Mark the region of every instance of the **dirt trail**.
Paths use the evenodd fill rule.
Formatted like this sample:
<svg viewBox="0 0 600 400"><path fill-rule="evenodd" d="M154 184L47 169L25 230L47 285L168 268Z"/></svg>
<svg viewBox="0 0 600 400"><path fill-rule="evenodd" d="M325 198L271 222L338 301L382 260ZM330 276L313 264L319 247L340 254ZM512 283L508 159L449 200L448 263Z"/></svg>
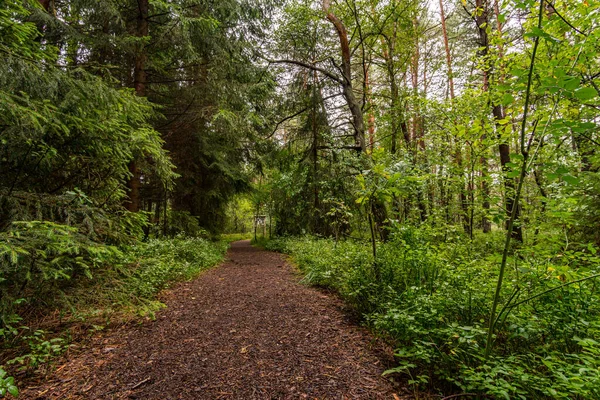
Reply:
<svg viewBox="0 0 600 400"><path fill-rule="evenodd" d="M284 262L282 256L251 247L248 240L232 244L226 263L204 273L196 280L178 285L166 294L165 299L168 308L159 313L156 320L112 330L97 338L82 352L72 355L43 386L23 388L21 399L302 399L398 399L390 382L380 376L382 372L392 361L390 351L373 339L367 332L350 321L339 300L320 291L300 284L293 268Z"/></svg>

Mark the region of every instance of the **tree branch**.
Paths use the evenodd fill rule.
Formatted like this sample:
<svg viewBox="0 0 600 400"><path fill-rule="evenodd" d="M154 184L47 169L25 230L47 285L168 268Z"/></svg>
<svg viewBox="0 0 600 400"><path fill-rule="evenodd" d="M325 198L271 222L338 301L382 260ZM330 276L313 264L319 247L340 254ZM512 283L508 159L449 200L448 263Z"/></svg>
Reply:
<svg viewBox="0 0 600 400"><path fill-rule="evenodd" d="M342 79L330 72L313 64L307 63L302 61L287 59L281 59L275 60L267 59L265 60L271 64L290 64L299 66L315 71L319 72L326 76L332 80L339 84L343 84Z"/></svg>

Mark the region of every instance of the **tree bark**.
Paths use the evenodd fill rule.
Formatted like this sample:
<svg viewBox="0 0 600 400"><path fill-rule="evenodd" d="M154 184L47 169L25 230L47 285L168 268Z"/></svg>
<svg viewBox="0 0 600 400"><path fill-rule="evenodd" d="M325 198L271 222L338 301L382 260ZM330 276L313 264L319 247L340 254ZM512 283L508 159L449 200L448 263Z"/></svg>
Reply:
<svg viewBox="0 0 600 400"><path fill-rule="evenodd" d="M135 158L129 162L129 170L131 175L127 183L127 190L128 198L125 204L128 211L133 212L138 212L140 208L140 202L141 172L137 165L137 161ZM137 95L142 97L146 95L146 82L147 80L145 68L147 58L144 45L139 43L139 47L136 53L134 65L134 88ZM141 38L148 36L149 31L148 26L149 0L137 0L138 6L138 11L136 33L136 37Z"/></svg>
<svg viewBox="0 0 600 400"><path fill-rule="evenodd" d="M332 23L336 30L340 43L340 47L342 55L342 63L341 68L343 76L342 82L342 91L346 100L352 116L352 120L354 131L354 139L357 152L366 152L365 133L365 124L361 106L354 93L352 82L351 65L351 53L347 31L344 25L330 10L330 0L323 0L323 10L325 11L327 19Z"/></svg>
<svg viewBox="0 0 600 400"><path fill-rule="evenodd" d="M446 23L446 20L443 3L443 0L439 0L442 30L445 49L447 66L447 70L449 87L449 91L450 99L454 100L455 96L453 74L451 53L449 45Z"/></svg>
<svg viewBox="0 0 600 400"><path fill-rule="evenodd" d="M370 75L367 67L365 74L365 88L367 92L366 97L368 105L368 124L369 144L369 148L372 154L374 149L375 141L375 116L373 110L373 104L370 83Z"/></svg>
<svg viewBox="0 0 600 400"><path fill-rule="evenodd" d="M505 176L508 169L507 164L510 163L510 148L507 142L502 139L500 131L503 127L499 122L505 118L504 110L500 104L492 104L492 112L496 127L497 136L501 143L498 146L501 167L504 174L505 198L505 207L507 215L511 215L513 207L516 207L516 220L518 220L520 215L520 209L519 204L515 204L514 193L515 186L514 179ZM490 45L487 30L489 22L488 0L476 0L476 11L474 17L477 27L479 37L480 57L484 58L483 83L483 90L489 93L489 83L492 72L492 66L488 58ZM513 225L512 234L513 238L519 242L523 241L522 227L518 223ZM498 15L496 15L497 29L501 34L501 25L499 21ZM502 56L502 48L499 48L500 54ZM495 11L498 12L497 6L495 5ZM489 193L483 195L489 197ZM483 179L487 178L484 175Z"/></svg>

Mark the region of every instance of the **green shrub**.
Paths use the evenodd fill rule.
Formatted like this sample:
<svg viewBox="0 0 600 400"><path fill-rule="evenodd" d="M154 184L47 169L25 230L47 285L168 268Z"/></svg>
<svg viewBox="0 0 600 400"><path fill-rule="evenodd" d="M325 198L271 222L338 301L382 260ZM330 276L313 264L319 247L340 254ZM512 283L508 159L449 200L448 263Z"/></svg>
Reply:
<svg viewBox="0 0 600 400"><path fill-rule="evenodd" d="M153 239L148 242L132 246L126 256L126 260L136 264L131 276L125 278L124 293L130 293L134 296L144 298L152 298L152 296L172 282L191 279L203 270L213 266L222 261L227 245L222 242L213 242L199 238L187 238L180 235L172 239Z"/></svg>
<svg viewBox="0 0 600 400"><path fill-rule="evenodd" d="M494 291L502 239L498 234L477 236L473 242L424 228L397 227L388 243L379 243L377 264L380 271L380 280L376 278L369 244L346 241L337 243L332 240L306 237L274 239L264 247L289 253L305 275L304 282L333 288L359 311L369 326L393 340L397 347L398 366L387 373L408 374L410 383L417 386L432 386L445 391L459 391L483 394L497 398L554 398L577 399L600 398L600 298L594 278L570 285L564 284L598 274L598 259L593 248L556 253L523 247L511 261L502 296L505 306L498 320L493 355L485 357L485 346L491 300Z"/></svg>
<svg viewBox="0 0 600 400"><path fill-rule="evenodd" d="M124 255L115 247L101 244L90 240L75 227L44 221L14 222L7 231L0 232L0 329L11 326L10 319L14 318L14 306L23 302L32 304L41 301L47 303L73 281L82 276L91 279L94 273L102 266L116 261Z"/></svg>

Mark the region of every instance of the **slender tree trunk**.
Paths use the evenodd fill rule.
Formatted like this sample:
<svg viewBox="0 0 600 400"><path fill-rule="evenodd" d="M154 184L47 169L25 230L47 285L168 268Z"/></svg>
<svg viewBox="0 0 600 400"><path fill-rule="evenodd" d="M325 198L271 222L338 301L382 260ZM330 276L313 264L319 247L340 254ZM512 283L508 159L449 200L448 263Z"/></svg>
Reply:
<svg viewBox="0 0 600 400"><path fill-rule="evenodd" d="M459 143L456 143L455 158L459 174L459 200L460 206L462 213L462 218L461 218L465 234L471 235L470 229L469 214L468 201L466 193L467 193L467 189L465 187L465 178L464 165L462 155L462 151L461 147Z"/></svg>
<svg viewBox="0 0 600 400"><path fill-rule="evenodd" d="M131 176L127 183L127 189L128 199L125 205L127 209L132 212L137 212L140 208L140 202L141 172L138 167L135 157L129 164L129 169ZM146 81L147 81L145 69L147 58L144 44L138 44L139 47L136 53L134 68L134 88L137 95L142 97L146 95ZM149 4L149 0L137 0L138 7L138 11L136 32L136 36L140 38L148 36L149 31L148 26Z"/></svg>
<svg viewBox="0 0 600 400"><path fill-rule="evenodd" d="M416 99L418 97L419 87L418 89L419 71L419 59L420 55L419 52L418 27L418 21L416 17L413 20L413 25L415 37L415 46L411 61L411 80L414 98ZM418 106L417 104L413 104L414 113L412 119L412 138L415 143L418 143L419 137L420 135L419 120L420 122Z"/></svg>
<svg viewBox="0 0 600 400"><path fill-rule="evenodd" d="M375 117L373 109L373 104L370 83L370 76L368 68L365 73L365 80L366 78L365 86L367 93L366 97L368 105L368 124L369 148L372 153L374 149L375 137Z"/></svg>
<svg viewBox="0 0 600 400"><path fill-rule="evenodd" d="M541 207L540 212L543 218L546 212L548 198L547 193L542 182L541 174L539 170L535 168L534 173L535 182L537 186L540 193L541 199ZM536 241L539 233L539 223L536 227L534 235Z"/></svg>
<svg viewBox="0 0 600 400"><path fill-rule="evenodd" d="M386 41L383 37L381 40L383 51L383 55L385 62L389 81L391 101L390 105L391 123L391 142L390 153L395 154L397 150L398 134L398 109L399 91L396 79L394 64L392 56L394 53L394 47L393 38Z"/></svg>
<svg viewBox="0 0 600 400"><path fill-rule="evenodd" d="M153 221L155 225L159 226L161 217L161 206L162 200L161 202L160 200L156 202L154 217L154 221Z"/></svg>
<svg viewBox="0 0 600 400"><path fill-rule="evenodd" d="M455 98L455 92L453 74L451 50L449 44L443 0L439 0L442 31L443 38L446 57L447 70L449 95L452 104ZM463 211L463 216L465 220L465 232L470 235L472 233L469 232L470 226L467 221L466 198L464 191L464 185L462 182L463 178L461 149L458 143L456 147L458 165L461 175L460 179L461 183L460 192L460 204ZM445 199L446 219L449 222L449 201Z"/></svg>
<svg viewBox="0 0 600 400"><path fill-rule="evenodd" d="M475 16L479 38L480 53L479 55L483 60L483 91L488 93L489 89L491 69L490 63L487 59L489 54L489 40L487 31L489 20L488 16L489 14L487 0L476 0L477 13ZM490 189L487 181L488 171L488 161L484 154L480 157L481 171L481 180L482 202L483 213L482 222L482 229L485 234L491 232L491 223L488 218L490 207ZM485 142L487 138L485 134L480 137L481 142Z"/></svg>
<svg viewBox="0 0 600 400"><path fill-rule="evenodd" d="M449 87L449 91L450 99L452 100L455 98L454 85L452 63L452 59L449 44L446 23L445 11L444 10L443 0L439 0L441 20L442 31L444 42L446 57L447 67L447 71Z"/></svg>
<svg viewBox="0 0 600 400"><path fill-rule="evenodd" d="M506 176L508 169L507 163L510 163L510 147L502 138L500 133L503 127L499 122L505 118L504 110L500 104L492 104L492 112L496 125L497 136L501 141L498 147L499 151L501 167L504 173L505 201L506 215L511 215L513 207L516 207L516 220L518 221L520 216L520 209L519 204L515 204L514 197L515 186L514 179ZM479 36L480 57L484 58L484 81L483 85L484 91L489 92L489 82L492 72L492 67L489 58L489 40L487 30L489 22L489 17L488 0L476 0L476 5L477 13L474 15ZM521 225L517 222L512 227L512 238L522 243L523 239L522 229ZM501 34L501 25L497 14L496 16L497 28ZM484 197L489 197L489 193L484 193ZM495 4L495 11L498 12L497 4ZM507 221L505 228L509 227ZM498 49L502 54L502 48ZM487 179L484 175L483 180Z"/></svg>
<svg viewBox="0 0 600 400"><path fill-rule="evenodd" d="M424 121L421 115L419 105L416 101L413 105L414 111L412 119L412 138L414 146L411 148L414 163L422 162L426 164L425 146L424 137ZM417 16L413 17L413 26L415 38L414 50L411 62L411 79L414 98L417 99L419 94L420 57L419 24ZM420 218L422 222L426 221L428 215L425 200L424 188L420 185L417 190L417 199Z"/></svg>
<svg viewBox="0 0 600 400"><path fill-rule="evenodd" d="M518 222L520 218L520 204L515 204L515 183L514 178L507 177L506 173L508 169L507 164L511 162L510 155L510 148L507 142L500 142L499 149L501 165L504 174L504 182L506 195L506 210L507 216L511 215L513 207L516 207L515 212L515 222L512 229L511 237L519 242L523 242L523 237L522 226ZM493 106L493 113L496 124L497 133L501 131L502 127L498 122L505 118L505 112L501 105L497 104ZM494 0L494 10L496 22L496 27L499 34L502 34L502 24L500 20L500 13L498 0ZM499 56L503 57L504 53L504 49L501 43L498 46ZM504 228L508 229L509 224L507 220ZM499 79L502 80L502 75ZM500 134L497 135L500 139Z"/></svg>
<svg viewBox="0 0 600 400"><path fill-rule="evenodd" d="M165 189L163 195L164 193L163 206L163 236L167 236L168 228L168 203L167 190Z"/></svg>
<svg viewBox="0 0 600 400"><path fill-rule="evenodd" d="M316 71L313 72L312 97L311 124L312 132L312 149L313 177L313 205L314 209L313 224L314 222L313 232L323 233L319 219L319 200L318 177L318 152L319 140L317 120L317 91L316 84L317 86Z"/></svg>

